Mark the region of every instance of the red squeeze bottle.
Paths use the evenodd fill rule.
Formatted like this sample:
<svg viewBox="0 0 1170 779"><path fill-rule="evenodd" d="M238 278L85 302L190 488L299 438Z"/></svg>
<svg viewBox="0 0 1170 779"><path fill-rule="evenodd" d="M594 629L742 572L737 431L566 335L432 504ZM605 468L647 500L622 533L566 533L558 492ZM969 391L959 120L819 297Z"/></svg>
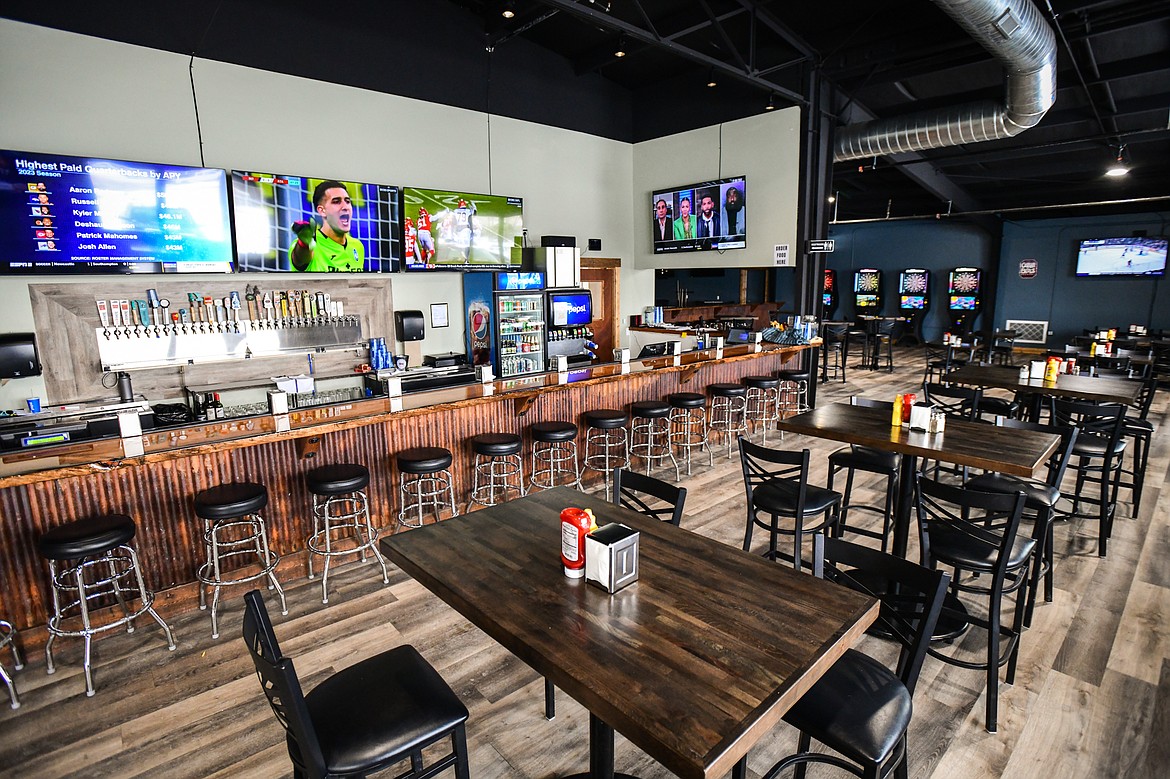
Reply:
<svg viewBox="0 0 1170 779"><path fill-rule="evenodd" d="M585 573L585 537L590 531L592 520L591 516L582 509L570 507L563 509L560 515L561 521L561 558L566 576L570 578L582 578Z"/></svg>

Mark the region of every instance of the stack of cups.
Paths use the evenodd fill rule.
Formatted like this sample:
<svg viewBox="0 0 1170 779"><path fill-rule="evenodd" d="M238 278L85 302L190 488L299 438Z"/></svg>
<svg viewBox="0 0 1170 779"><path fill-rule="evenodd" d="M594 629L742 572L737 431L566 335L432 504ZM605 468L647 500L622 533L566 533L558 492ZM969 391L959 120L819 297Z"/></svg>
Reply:
<svg viewBox="0 0 1170 779"><path fill-rule="evenodd" d="M374 370L383 370L390 367L390 362L385 340L384 338L371 338L369 342L369 350L370 354L369 359L371 366Z"/></svg>

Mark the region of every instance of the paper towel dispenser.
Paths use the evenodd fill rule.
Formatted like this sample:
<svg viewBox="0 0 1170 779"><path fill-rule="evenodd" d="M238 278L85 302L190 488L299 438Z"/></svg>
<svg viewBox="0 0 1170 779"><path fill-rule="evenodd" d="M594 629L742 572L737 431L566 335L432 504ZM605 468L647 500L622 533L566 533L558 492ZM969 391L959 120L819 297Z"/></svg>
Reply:
<svg viewBox="0 0 1170 779"><path fill-rule="evenodd" d="M423 340L425 332L423 313L419 310L395 311L395 319L396 335L399 341L406 342Z"/></svg>
<svg viewBox="0 0 1170 779"><path fill-rule="evenodd" d="M42 369L38 356L34 335L30 333L9 333L0 335L0 379L18 378L41 375Z"/></svg>

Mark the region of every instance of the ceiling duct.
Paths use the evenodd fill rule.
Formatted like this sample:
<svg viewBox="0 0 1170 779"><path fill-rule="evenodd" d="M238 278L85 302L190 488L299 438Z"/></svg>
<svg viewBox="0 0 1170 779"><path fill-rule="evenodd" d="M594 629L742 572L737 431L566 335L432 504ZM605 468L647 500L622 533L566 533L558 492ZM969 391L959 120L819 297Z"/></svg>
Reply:
<svg viewBox="0 0 1170 779"><path fill-rule="evenodd" d="M834 151L834 161L843 161L953 146L1012 137L1036 125L1054 102L1056 83L1056 47L1054 32L1030 0L932 0L1006 67L1006 104L982 101L899 117L847 126L838 131Z"/></svg>

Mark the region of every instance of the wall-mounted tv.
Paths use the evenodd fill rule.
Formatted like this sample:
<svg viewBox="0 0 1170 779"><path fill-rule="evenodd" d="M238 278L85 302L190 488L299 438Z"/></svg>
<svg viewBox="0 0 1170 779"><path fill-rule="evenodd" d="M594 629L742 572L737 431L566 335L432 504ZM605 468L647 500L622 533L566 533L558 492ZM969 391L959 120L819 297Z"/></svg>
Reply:
<svg viewBox="0 0 1170 779"><path fill-rule="evenodd" d="M225 171L217 169L16 151L0 151L0 273L41 274L231 272L234 263Z"/></svg>
<svg viewBox="0 0 1170 779"><path fill-rule="evenodd" d="M518 197L423 189L407 187L403 189L405 270L475 270L519 268L521 264L520 251L524 241L523 199Z"/></svg>
<svg viewBox="0 0 1170 779"><path fill-rule="evenodd" d="M401 255L401 191L394 186L303 177L293 175L232 171L232 208L235 221L238 267L240 271L369 272L390 272L398 269Z"/></svg>
<svg viewBox="0 0 1170 779"><path fill-rule="evenodd" d="M653 250L655 254L691 251L741 249L746 247L746 180L744 175L656 191L652 193L650 205Z"/></svg>
<svg viewBox="0 0 1170 779"><path fill-rule="evenodd" d="M553 325L559 327L588 325L593 321L590 291L586 290L567 292L549 292L549 307Z"/></svg>
<svg viewBox="0 0 1170 779"><path fill-rule="evenodd" d="M1076 276L1123 276L1132 275L1163 276L1166 267L1168 242L1167 237L1120 237L1086 239L1079 242L1076 269Z"/></svg>

